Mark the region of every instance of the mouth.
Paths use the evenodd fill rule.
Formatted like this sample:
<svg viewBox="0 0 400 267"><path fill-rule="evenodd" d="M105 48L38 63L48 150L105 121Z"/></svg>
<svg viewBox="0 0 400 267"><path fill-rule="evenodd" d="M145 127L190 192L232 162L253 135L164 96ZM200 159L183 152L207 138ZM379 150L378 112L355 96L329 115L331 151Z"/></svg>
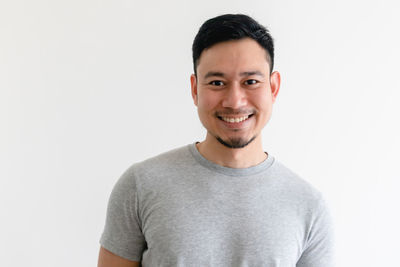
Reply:
<svg viewBox="0 0 400 267"><path fill-rule="evenodd" d="M239 123L244 121L247 120L255 114L250 114L248 115L236 116L235 117L231 116L217 116L218 118L219 119L225 122L230 123Z"/></svg>

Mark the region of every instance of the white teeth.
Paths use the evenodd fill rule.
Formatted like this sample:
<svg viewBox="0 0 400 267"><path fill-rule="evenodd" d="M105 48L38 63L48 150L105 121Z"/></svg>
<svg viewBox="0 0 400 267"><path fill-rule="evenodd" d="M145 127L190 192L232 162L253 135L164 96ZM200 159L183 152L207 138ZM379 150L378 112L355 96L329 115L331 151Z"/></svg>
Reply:
<svg viewBox="0 0 400 267"><path fill-rule="evenodd" d="M221 117L222 119L223 120L227 122L233 123L233 122L237 123L245 120L250 116L246 115L248 116L244 116L239 118L235 118Z"/></svg>

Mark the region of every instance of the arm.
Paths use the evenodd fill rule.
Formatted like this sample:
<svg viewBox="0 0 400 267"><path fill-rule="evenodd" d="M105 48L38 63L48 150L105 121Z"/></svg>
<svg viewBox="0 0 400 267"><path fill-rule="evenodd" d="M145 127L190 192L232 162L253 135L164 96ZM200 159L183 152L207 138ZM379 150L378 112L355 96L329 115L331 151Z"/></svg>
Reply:
<svg viewBox="0 0 400 267"><path fill-rule="evenodd" d="M335 266L334 261L334 240L333 221L329 210L323 198L320 203L319 207L313 220L306 247L295 267L331 267Z"/></svg>
<svg viewBox="0 0 400 267"><path fill-rule="evenodd" d="M102 247L100 247L99 257L98 262L98 267L140 267L140 262L131 261L120 257L114 254Z"/></svg>
<svg viewBox="0 0 400 267"><path fill-rule="evenodd" d="M146 248L146 241L141 230L137 199L137 191L135 182L135 178L129 169L117 182L114 187L110 196L108 204L105 227L102 235L100 239L100 244L99 267L124 267L139 266L143 252Z"/></svg>

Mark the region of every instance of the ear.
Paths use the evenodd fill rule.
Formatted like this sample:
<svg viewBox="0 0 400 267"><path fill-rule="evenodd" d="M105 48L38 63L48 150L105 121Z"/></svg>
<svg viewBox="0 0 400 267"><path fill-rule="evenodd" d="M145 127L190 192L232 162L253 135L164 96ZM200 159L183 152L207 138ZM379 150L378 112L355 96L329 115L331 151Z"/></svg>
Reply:
<svg viewBox="0 0 400 267"><path fill-rule="evenodd" d="M270 84L272 97L272 101L274 104L277 97L280 87L281 79L280 74L278 71L274 71L270 76Z"/></svg>
<svg viewBox="0 0 400 267"><path fill-rule="evenodd" d="M192 74L190 78L191 84L191 92L194 103L197 107L198 104L198 100L197 83L197 79L195 75L196 74Z"/></svg>

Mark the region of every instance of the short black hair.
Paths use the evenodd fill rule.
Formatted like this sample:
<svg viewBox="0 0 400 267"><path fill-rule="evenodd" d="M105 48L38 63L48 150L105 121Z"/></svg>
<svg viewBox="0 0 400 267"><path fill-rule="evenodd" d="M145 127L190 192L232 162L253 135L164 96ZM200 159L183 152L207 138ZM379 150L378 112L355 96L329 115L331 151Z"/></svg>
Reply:
<svg viewBox="0 0 400 267"><path fill-rule="evenodd" d="M192 47L193 63L195 76L197 73L197 68L201 54L204 50L218 43L231 40L237 40L245 38L250 38L256 41L259 45L265 49L267 53L267 57L270 67L270 72L272 72L274 61L274 46L272 37L267 29L252 18L243 14L225 14L209 19L200 27L199 31L195 37Z"/></svg>

